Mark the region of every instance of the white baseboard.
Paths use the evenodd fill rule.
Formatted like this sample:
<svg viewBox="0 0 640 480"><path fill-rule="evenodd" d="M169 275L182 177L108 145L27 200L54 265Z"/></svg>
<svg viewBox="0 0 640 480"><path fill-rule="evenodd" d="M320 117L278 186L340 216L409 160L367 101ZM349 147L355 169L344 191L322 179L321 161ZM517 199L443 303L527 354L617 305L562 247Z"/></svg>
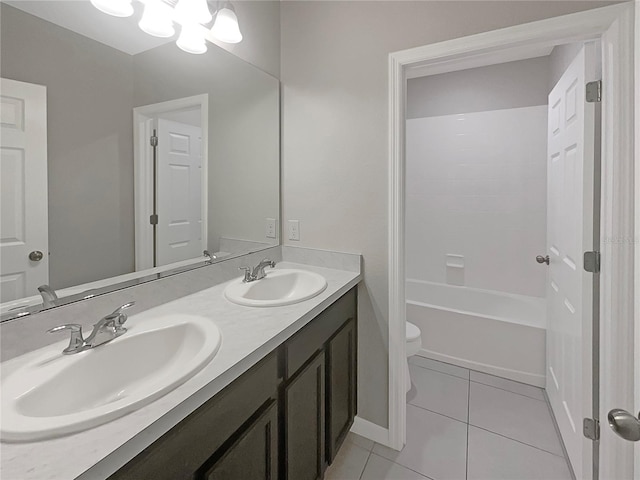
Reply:
<svg viewBox="0 0 640 480"><path fill-rule="evenodd" d="M546 377L542 375L516 370L499 367L461 358L435 352L425 349L423 349L416 355L455 365L477 371L513 380L519 382L542 388L546 388Z"/></svg>
<svg viewBox="0 0 640 480"><path fill-rule="evenodd" d="M358 416L357 415L351 428L351 432L386 446L389 446L389 432L388 428L382 427Z"/></svg>

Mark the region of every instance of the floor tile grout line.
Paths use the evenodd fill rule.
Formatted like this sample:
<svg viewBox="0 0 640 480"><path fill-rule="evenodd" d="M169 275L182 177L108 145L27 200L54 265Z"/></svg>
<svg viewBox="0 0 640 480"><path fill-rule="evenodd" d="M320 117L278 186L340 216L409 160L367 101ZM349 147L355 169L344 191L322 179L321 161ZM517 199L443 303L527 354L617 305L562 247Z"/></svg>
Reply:
<svg viewBox="0 0 640 480"><path fill-rule="evenodd" d="M428 480L435 480L431 477L429 477L423 473L396 462L390 459L378 454L371 452L371 454L388 461L394 464L413 472L423 477Z"/></svg>
<svg viewBox="0 0 640 480"><path fill-rule="evenodd" d="M466 447L466 461L465 476L465 480L468 480L469 474L469 442L470 420L470 394L471 380L469 379L468 391L467 408L467 424Z"/></svg>
<svg viewBox="0 0 640 480"><path fill-rule="evenodd" d="M492 434L496 435L501 437L521 444L549 454L559 458L565 459L564 455L561 455L544 449L524 442L493 431L488 429L487 428L472 424L469 425Z"/></svg>
<svg viewBox="0 0 640 480"><path fill-rule="evenodd" d="M420 365L410 362L409 361L409 365L439 373L446 375L463 380L469 380L469 377L463 377L439 370L432 368ZM467 372L471 372L468 370L467 368ZM459 368L464 368L462 367L456 367Z"/></svg>
<svg viewBox="0 0 640 480"><path fill-rule="evenodd" d="M470 380L470 382L481 385L494 388L503 391L528 398L538 401L543 402L545 402L545 400L536 398L528 395L516 392L511 391L513 390L508 390L504 388L498 387L497 386L481 382L472 380ZM538 387L533 387L536 388Z"/></svg>
<svg viewBox="0 0 640 480"><path fill-rule="evenodd" d="M407 404L425 411L450 419L463 424L468 425L468 422L463 421L461 420L439 412L417 405L407 402Z"/></svg>
<svg viewBox="0 0 640 480"><path fill-rule="evenodd" d="M491 384L471 379L471 373L473 372L479 374L504 380L528 387L544 390L543 388L503 377L463 367L449 363L443 362L426 357L416 355L417 357L424 358L429 360L456 368L466 370L468 373L467 377L464 377L433 368L417 364L410 361L409 364L420 368L440 373L465 380L469 380L471 382L488 386L512 393L534 399L540 401L545 401L545 400L532 397L528 395L501 388Z"/></svg>
<svg viewBox="0 0 640 480"><path fill-rule="evenodd" d="M366 469L368 463L370 459L372 454L373 454L372 451L373 450L369 451L368 455L362 470L358 478L358 480L362 480L362 478Z"/></svg>
<svg viewBox="0 0 640 480"><path fill-rule="evenodd" d="M469 371L477 374L500 379L506 380L510 382L515 383L520 385L529 386L536 388L541 388L543 387L538 387L521 381L515 380L497 375L484 372L477 370L472 369L468 369ZM465 367L461 367L459 368L463 368Z"/></svg>

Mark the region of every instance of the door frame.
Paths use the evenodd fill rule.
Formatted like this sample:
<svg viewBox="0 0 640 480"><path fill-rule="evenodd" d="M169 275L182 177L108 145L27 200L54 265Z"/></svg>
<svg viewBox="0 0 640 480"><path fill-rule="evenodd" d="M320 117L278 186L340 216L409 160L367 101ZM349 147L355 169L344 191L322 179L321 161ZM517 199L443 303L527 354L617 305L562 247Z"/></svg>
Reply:
<svg viewBox="0 0 640 480"><path fill-rule="evenodd" d="M153 268L153 250L148 247L153 244L153 229L148 220L153 211L153 150L148 140L153 133L155 119L161 114L196 107L200 108L202 136L202 186L201 190L202 202L202 240L204 245L208 245L208 152L209 120L208 109L209 105L208 94L202 94L133 108L134 146L134 180L135 224L135 271Z"/></svg>
<svg viewBox="0 0 640 480"><path fill-rule="evenodd" d="M633 131L634 104L623 99L634 98L633 65L633 25L634 11L632 3L624 3L483 33L392 53L389 57L389 112L388 201L389 229L388 233L389 327L389 425L386 438L378 432L376 440L398 450L406 443L406 402L404 386L405 338L405 221L405 119L406 79L412 70L432 74L448 72L537 56L542 49L565 43L601 38L604 88L603 104L602 206L601 239L634 238L634 137L636 148L640 140L640 133ZM628 288L633 280L633 245L629 244L626 248L606 249L603 242L601 281L601 323L631 324L634 305L633 291ZM601 339L601 353L605 356L621 341L628 346L628 327L615 338ZM607 469L621 457L605 442L601 444L601 466ZM614 365L608 364L602 367L631 369L632 355Z"/></svg>

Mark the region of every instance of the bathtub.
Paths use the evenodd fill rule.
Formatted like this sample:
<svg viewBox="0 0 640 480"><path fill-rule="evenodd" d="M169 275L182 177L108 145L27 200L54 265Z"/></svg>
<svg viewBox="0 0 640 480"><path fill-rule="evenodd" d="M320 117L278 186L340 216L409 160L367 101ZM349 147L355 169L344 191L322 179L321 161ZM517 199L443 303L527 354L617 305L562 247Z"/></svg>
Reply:
<svg viewBox="0 0 640 480"><path fill-rule="evenodd" d="M419 355L540 387L545 387L546 337L546 299L485 290L441 284L417 280L406 280L406 308L407 320L420 328L422 333L422 349Z"/></svg>

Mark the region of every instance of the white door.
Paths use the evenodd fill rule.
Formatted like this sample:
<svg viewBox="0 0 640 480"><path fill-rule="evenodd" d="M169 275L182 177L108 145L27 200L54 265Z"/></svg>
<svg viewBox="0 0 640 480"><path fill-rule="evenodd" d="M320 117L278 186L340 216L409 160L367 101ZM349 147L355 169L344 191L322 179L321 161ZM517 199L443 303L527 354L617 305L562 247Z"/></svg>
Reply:
<svg viewBox="0 0 640 480"><path fill-rule="evenodd" d="M592 443L583 436L582 424L583 418L592 416L592 295L593 275L583 269L583 253L593 249L593 243L594 105L585 101L585 84L595 76L595 45L587 44L578 54L549 95L548 137L548 251L550 259L547 292L548 315L547 338L547 392L577 479L591 479Z"/></svg>
<svg viewBox="0 0 640 480"><path fill-rule="evenodd" d="M202 240L202 202L201 198L202 182L202 163L201 128L164 119L158 119L158 135L157 210L158 214L157 237L157 262L158 266L202 256L204 248Z"/></svg>
<svg viewBox="0 0 640 480"><path fill-rule="evenodd" d="M37 294L37 286L49 283L48 266L48 208L47 185L47 138L46 87L2 78L0 82L0 115L1 119L0 136L0 285L1 302L5 302Z"/></svg>

